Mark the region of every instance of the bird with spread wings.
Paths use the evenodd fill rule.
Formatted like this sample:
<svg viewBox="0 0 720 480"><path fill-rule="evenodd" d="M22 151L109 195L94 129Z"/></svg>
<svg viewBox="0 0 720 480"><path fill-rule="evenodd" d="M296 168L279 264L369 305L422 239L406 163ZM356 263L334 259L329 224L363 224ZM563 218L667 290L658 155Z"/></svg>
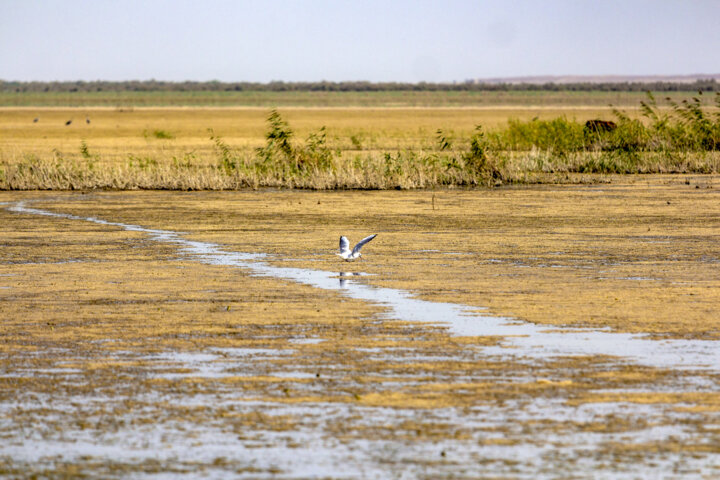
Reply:
<svg viewBox="0 0 720 480"><path fill-rule="evenodd" d="M363 246L375 238L378 234L373 234L363 239L356 244L352 250L350 250L350 244L348 238L344 236L340 236L339 249L339 253L336 254L346 261L351 262L355 260L360 258L362 255L360 251Z"/></svg>

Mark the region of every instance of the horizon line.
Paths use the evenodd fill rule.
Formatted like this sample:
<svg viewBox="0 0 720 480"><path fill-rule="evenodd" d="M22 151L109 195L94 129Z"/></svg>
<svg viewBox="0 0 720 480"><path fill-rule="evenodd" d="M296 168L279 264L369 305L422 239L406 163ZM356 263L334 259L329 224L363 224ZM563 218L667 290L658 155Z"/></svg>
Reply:
<svg viewBox="0 0 720 480"><path fill-rule="evenodd" d="M327 83L334 84L349 83L418 85L422 84L439 85L474 84L519 84L610 83L652 83L656 82L689 83L705 80L713 80L720 81L720 73L694 73L692 74L638 74L634 75L612 74L583 75L571 74L547 75L529 75L498 77L479 77L460 80L442 81L401 81L397 80L377 81L363 79L345 80L281 80L275 79L267 81L237 80L220 80L216 79L202 80L160 80L155 78L115 80L100 79L88 80L83 79L61 80L6 80L0 78L0 82L7 83L93 83L98 82L113 83L136 82L146 83L150 82L165 83L223 83L228 84L239 83L267 85L276 83L293 84L316 84Z"/></svg>

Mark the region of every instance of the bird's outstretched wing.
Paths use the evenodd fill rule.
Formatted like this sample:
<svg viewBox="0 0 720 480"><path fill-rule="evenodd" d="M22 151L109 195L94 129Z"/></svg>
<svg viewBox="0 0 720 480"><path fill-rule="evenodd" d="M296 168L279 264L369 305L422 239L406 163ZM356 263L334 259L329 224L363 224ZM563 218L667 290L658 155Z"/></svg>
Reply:
<svg viewBox="0 0 720 480"><path fill-rule="evenodd" d="M377 234L373 234L363 239L354 246L352 253L354 254L360 251L360 250L365 244L369 242L377 236Z"/></svg>
<svg viewBox="0 0 720 480"><path fill-rule="evenodd" d="M339 246L339 250L341 254L345 253L350 251L349 245L349 241L346 236L342 236L340 237Z"/></svg>

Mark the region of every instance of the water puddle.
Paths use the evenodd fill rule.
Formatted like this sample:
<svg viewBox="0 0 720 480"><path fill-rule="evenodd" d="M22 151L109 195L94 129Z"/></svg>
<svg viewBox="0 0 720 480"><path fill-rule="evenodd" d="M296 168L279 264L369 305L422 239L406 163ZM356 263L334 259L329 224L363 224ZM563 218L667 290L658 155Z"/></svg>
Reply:
<svg viewBox="0 0 720 480"><path fill-rule="evenodd" d="M290 338L289 343L295 344L299 344L301 345L306 344L310 345L314 344L318 344L326 341L325 339L319 338L297 338L295 339L291 339Z"/></svg>
<svg viewBox="0 0 720 480"><path fill-rule="evenodd" d="M241 376L239 372L252 372L252 365L260 361L274 359L293 354L294 350L290 349L280 350L260 348L256 349L248 348L212 348L206 353L170 351L139 358L149 362L153 365L146 374L155 378L175 379L194 378L216 379ZM289 377L299 377L306 374L308 378L315 375L300 373L296 375L285 375ZM269 376L280 377L283 372L274 372ZM164 366L167 371L157 368L158 364Z"/></svg>
<svg viewBox="0 0 720 480"><path fill-rule="evenodd" d="M485 354L519 358L534 359L573 355L606 355L623 357L629 361L655 367L716 370L720 368L720 349L716 341L690 340L652 340L643 335L619 333L590 329L561 329L478 313L478 308L456 304L428 301L415 298L411 292L397 289L370 286L363 282L361 274L273 266L264 261L268 257L263 254L224 251L221 245L185 239L180 232L145 228L141 226L108 221L96 218L57 213L28 207L21 202L7 208L13 212L92 222L147 234L155 241L175 244L190 258L207 264L237 267L247 270L256 275L290 280L326 290L337 291L352 298L366 301L386 307L385 318L414 322L422 322L447 328L451 334L462 336L504 336L500 346L482 348Z"/></svg>
<svg viewBox="0 0 720 480"><path fill-rule="evenodd" d="M608 445L658 443L671 439L691 443L699 440L684 430L681 424L667 424L667 417L674 415L663 405L624 404L623 412L627 417L647 419L646 423L629 430L580 432L568 442L561 427L582 423L605 424L617 414L617 405L591 404L570 408L562 401L534 399L523 405L511 402L501 407L482 405L470 408L462 417L454 408L423 411L421 421L415 409L359 407L351 405L321 403L296 405L282 405L251 401L239 401L231 396L211 397L206 396L155 398L142 395L135 400L148 404L160 400L172 405L209 407L211 413L200 429L192 420L179 417L170 422L132 424L133 428L113 431L73 430L72 444L62 435L52 432L44 438L33 438L32 443L8 442L2 452L29 470L61 461L67 463L106 460L132 468L141 463L182 465L182 469L165 478L224 478L454 478L461 472L463 478L484 478L489 470L501 477L544 479L562 477L585 478L659 478L671 472L685 478L711 478L720 466L720 457L708 455L699 459L681 452L659 451L640 461L621 456L614 458L615 469L610 470L605 456L594 454ZM415 435L415 430L403 430L422 425L461 425L455 438L415 437L400 444L382 435L392 430L398 434ZM220 415L229 405L237 418L253 418L255 412L262 411L267 421L252 429L242 429L240 439L226 415ZM292 419L292 428L275 430L263 429L263 425L281 424ZM557 425L561 430L544 429L540 439L532 430L543 425ZM132 478L158 478L156 471L139 471ZM53 402L55 410L77 411L76 403L64 405ZM330 425L347 425L340 439ZM86 399L85 404L105 404L107 399ZM120 416L119 420L130 423L133 416ZM534 422L528 433L525 422ZM364 432L380 432L373 436Z"/></svg>

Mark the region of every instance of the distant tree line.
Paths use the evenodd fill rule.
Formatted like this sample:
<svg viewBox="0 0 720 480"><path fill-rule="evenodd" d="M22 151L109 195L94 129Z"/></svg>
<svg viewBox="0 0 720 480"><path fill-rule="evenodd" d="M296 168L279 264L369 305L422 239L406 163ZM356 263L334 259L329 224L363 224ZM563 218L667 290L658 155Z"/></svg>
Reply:
<svg viewBox="0 0 720 480"><path fill-rule="evenodd" d="M595 91L618 92L648 91L661 92L684 91L720 91L720 84L714 79L704 79L689 83L659 81L655 82L555 83L536 84L532 83L489 83L471 80L455 83L430 83L426 82L412 83L355 81L333 82L326 81L314 82L292 82L274 81L266 83L248 82L229 82L211 81L205 82L131 81L114 82L104 81L30 82L0 81L0 93L21 93L57 92L62 93L85 92L239 92L243 91L266 92L388 92L397 91L420 92L463 92L486 91Z"/></svg>

